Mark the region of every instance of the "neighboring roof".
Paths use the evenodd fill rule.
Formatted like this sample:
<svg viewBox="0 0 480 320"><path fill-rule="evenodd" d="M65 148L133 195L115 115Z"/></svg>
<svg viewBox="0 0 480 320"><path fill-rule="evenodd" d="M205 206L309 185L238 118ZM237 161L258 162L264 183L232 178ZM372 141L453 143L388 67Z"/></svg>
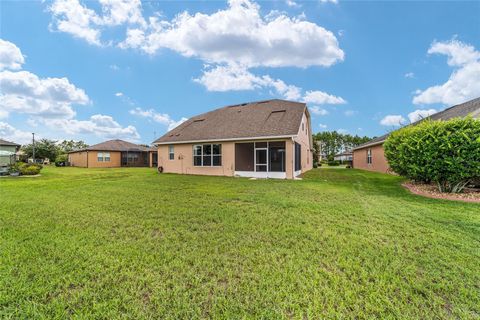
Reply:
<svg viewBox="0 0 480 320"><path fill-rule="evenodd" d="M436 113L424 119L419 120L409 125L414 125L424 120L429 119L436 121L439 120L448 120L454 118L471 116L475 118L480 118L480 97L461 104L456 105L448 108L442 111ZM354 148L354 150L376 145L382 144L388 137L391 134L389 133L369 141Z"/></svg>
<svg viewBox="0 0 480 320"><path fill-rule="evenodd" d="M123 140L116 139L114 140L110 140L94 145L88 147L83 149L71 151L70 153L80 152L85 151L118 151L125 152L130 151L128 152L139 151L157 151L151 148L136 144L128 142Z"/></svg>
<svg viewBox="0 0 480 320"><path fill-rule="evenodd" d="M352 155L352 150L349 150L345 151L341 153L334 155L337 156L347 156Z"/></svg>
<svg viewBox="0 0 480 320"><path fill-rule="evenodd" d="M193 117L189 119L155 141L154 144L163 144L175 142L188 142L203 141L226 140L234 140L244 138L271 137L284 137L297 135L299 130L303 115L306 109L305 103L274 99L272 100L261 101L228 106L224 107Z"/></svg>
<svg viewBox="0 0 480 320"><path fill-rule="evenodd" d="M0 145L9 146L20 146L20 145L13 142L8 141L1 139L0 140Z"/></svg>

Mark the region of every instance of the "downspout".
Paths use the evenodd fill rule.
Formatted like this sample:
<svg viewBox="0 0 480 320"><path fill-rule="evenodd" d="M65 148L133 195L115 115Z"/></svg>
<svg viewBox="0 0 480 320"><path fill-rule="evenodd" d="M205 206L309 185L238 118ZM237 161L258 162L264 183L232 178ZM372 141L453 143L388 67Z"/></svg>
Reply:
<svg viewBox="0 0 480 320"><path fill-rule="evenodd" d="M89 159L88 152L89 154L88 150L86 153L87 157L87 169L89 166Z"/></svg>

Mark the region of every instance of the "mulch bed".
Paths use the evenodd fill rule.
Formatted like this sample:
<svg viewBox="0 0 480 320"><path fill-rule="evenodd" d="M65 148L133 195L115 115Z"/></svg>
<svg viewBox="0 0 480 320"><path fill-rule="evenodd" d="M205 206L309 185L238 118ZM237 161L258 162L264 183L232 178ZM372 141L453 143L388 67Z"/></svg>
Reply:
<svg viewBox="0 0 480 320"><path fill-rule="evenodd" d="M452 193L443 193L439 192L436 186L428 184L422 184L410 182L406 182L401 185L406 188L411 192L415 194L431 198L461 201L468 202L480 203L480 190L472 189L465 188L463 193L454 194Z"/></svg>

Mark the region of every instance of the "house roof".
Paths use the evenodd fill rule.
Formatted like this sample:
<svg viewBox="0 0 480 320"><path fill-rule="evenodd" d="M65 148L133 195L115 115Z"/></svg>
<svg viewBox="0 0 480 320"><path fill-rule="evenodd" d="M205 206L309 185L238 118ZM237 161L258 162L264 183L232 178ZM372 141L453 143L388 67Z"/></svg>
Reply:
<svg viewBox="0 0 480 320"><path fill-rule="evenodd" d="M154 144L163 144L175 142L180 143L200 141L231 140L246 138L269 137L284 137L297 135L299 130L303 115L306 110L306 104L298 102L277 99L227 106L202 114L193 117L184 122L155 141Z"/></svg>
<svg viewBox="0 0 480 320"><path fill-rule="evenodd" d="M424 119L419 120L409 125L414 125L419 123L424 120L429 119L436 121L439 120L448 120L454 118L471 116L475 118L480 118L480 97L461 104L455 105L444 110L436 113ZM371 140L354 148L354 150L361 149L366 147L371 146L382 144L389 137L390 133L384 135Z"/></svg>
<svg viewBox="0 0 480 320"><path fill-rule="evenodd" d="M88 147L83 149L73 151L69 152L72 153L86 151L118 151L125 152L130 151L128 152L139 151L156 151L154 149L140 145L139 145L122 140L116 139L114 140L110 140L97 144Z"/></svg>
<svg viewBox="0 0 480 320"><path fill-rule="evenodd" d="M12 142L1 139L0 140L0 145L9 146L20 146L19 144Z"/></svg>

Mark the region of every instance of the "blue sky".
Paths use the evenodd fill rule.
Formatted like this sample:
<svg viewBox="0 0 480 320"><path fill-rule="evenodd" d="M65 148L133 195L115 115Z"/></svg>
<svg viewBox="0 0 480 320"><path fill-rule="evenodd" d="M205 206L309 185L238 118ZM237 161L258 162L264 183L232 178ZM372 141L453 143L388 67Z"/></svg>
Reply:
<svg viewBox="0 0 480 320"><path fill-rule="evenodd" d="M164 1L143 2L58 0L54 1L1 1L0 58L0 137L26 143L34 131L41 138L84 140L91 144L115 137L148 144L186 118L226 105L275 98L284 98L307 102L311 112L313 131L334 130L362 135L379 135L446 107L480 96L480 2L427 2L279 1L257 2L243 0L182 2Z"/></svg>

